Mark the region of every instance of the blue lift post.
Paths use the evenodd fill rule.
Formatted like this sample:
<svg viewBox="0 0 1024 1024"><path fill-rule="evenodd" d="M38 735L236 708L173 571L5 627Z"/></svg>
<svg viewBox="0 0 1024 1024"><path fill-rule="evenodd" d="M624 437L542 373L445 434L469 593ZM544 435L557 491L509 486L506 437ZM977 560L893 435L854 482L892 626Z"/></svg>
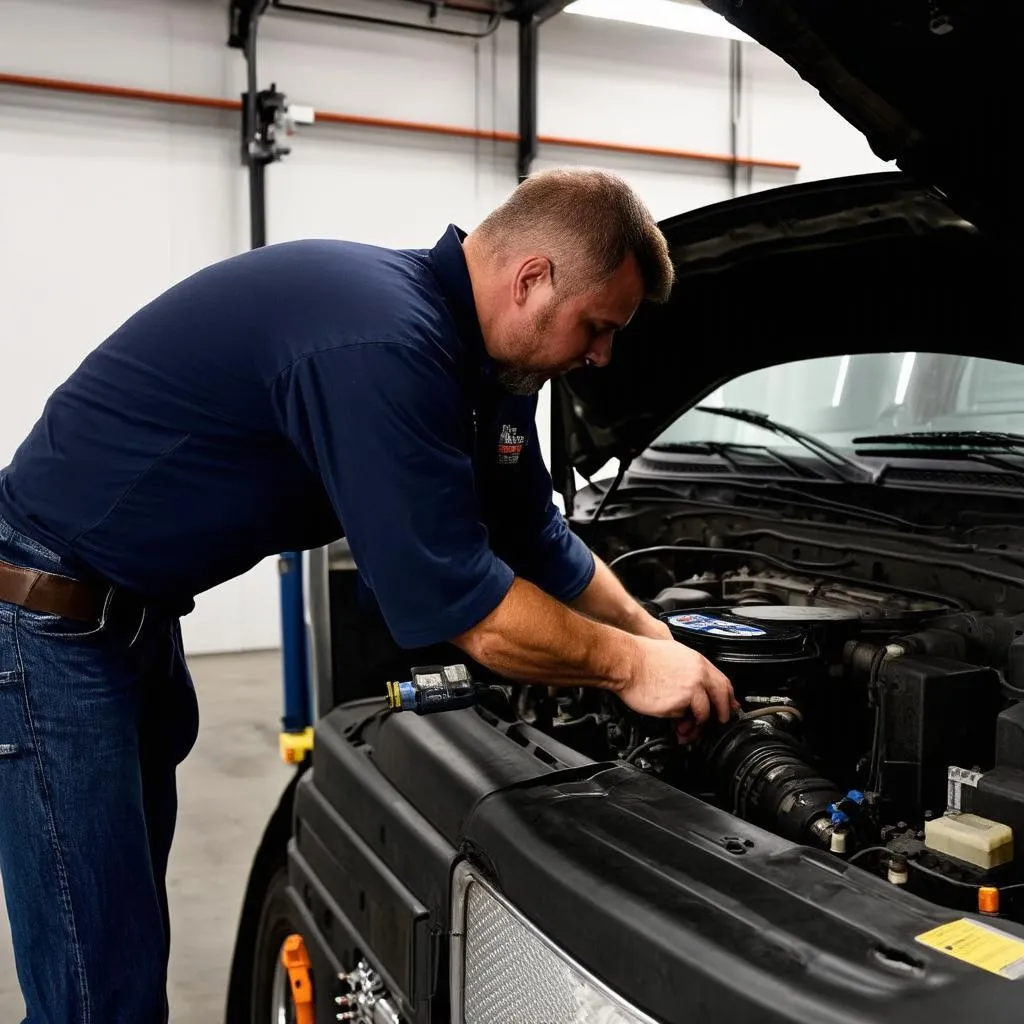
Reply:
<svg viewBox="0 0 1024 1024"><path fill-rule="evenodd" d="M305 618L303 552L285 552L279 558L282 659L284 692L284 704L280 742L281 756L286 763L300 763L312 747L313 735L310 664Z"/></svg>

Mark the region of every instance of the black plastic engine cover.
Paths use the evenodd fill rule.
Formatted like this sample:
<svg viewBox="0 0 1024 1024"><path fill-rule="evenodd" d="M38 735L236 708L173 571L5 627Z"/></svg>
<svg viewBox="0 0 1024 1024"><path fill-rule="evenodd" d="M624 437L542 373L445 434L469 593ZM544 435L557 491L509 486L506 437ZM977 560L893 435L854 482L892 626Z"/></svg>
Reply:
<svg viewBox="0 0 1024 1024"><path fill-rule="evenodd" d="M374 762L382 774L451 843L457 846L464 833L464 822L480 799L491 793L564 769L593 765L593 761L525 724L487 720L479 710L469 709L422 717L404 713L383 718L375 739Z"/></svg>
<svg viewBox="0 0 1024 1024"><path fill-rule="evenodd" d="M451 871L460 857L468 857L524 915L579 964L663 1024L890 1024L934 1024L981 1018L990 1024L1019 1021L1020 987L915 942L915 936L962 916L915 897L873 875L752 826L627 765L595 764L526 726L506 724L470 710L435 716L378 715L379 701L334 710L319 723L314 765L297 806L291 867L295 901L319 958L344 962L357 947L381 971L415 1024L441 1024L449 1019L446 963ZM1024 938L1024 928L1000 921L998 926Z"/></svg>
<svg viewBox="0 0 1024 1024"><path fill-rule="evenodd" d="M984 1019L987 1024L1009 1024L1020 1020L1020 991L1017 984L967 965L914 941L915 936L963 915L921 900L862 870L789 843L627 767L616 766L570 782L557 774L484 798L465 822L465 840L475 860L487 866L495 884L543 933L615 991L663 1024L761 1024L890 1022L928 1024ZM998 926L1024 938L1023 927L1001 922Z"/></svg>

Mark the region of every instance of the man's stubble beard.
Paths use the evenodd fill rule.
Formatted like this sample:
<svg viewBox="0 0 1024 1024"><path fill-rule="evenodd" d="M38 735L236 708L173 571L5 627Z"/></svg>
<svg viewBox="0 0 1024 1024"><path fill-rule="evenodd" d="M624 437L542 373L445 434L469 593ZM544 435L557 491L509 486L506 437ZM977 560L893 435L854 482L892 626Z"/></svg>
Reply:
<svg viewBox="0 0 1024 1024"><path fill-rule="evenodd" d="M504 365L499 368L497 373L498 381L505 390L514 395L529 396L537 394L549 379L549 374L522 369L512 366Z"/></svg>
<svg viewBox="0 0 1024 1024"><path fill-rule="evenodd" d="M536 395L552 376L551 372L516 365L509 363L501 363L496 374L503 389L514 395L527 396ZM518 340L516 351L529 352L537 349L536 339L541 338L554 317L554 308L550 305L538 314L531 325Z"/></svg>

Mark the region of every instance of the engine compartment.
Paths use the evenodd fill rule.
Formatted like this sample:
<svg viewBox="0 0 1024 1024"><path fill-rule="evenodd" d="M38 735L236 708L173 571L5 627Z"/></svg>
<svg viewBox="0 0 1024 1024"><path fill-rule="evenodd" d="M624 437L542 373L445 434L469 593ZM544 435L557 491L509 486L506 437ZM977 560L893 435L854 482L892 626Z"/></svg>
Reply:
<svg viewBox="0 0 1024 1024"><path fill-rule="evenodd" d="M1024 857L1013 847L1024 821L1024 617L966 610L961 602L938 595L798 571L769 556L715 549L713 560L700 558L708 549L671 545L632 551L613 559L613 567L633 595L669 625L676 639L699 650L731 679L742 710L726 725L710 724L693 743L680 744L670 723L634 714L613 696L591 689L565 690L532 686L510 690L516 716L595 760L623 760L670 785L796 843L826 851L940 905L1024 920ZM677 579L670 574L681 550L698 569Z"/></svg>

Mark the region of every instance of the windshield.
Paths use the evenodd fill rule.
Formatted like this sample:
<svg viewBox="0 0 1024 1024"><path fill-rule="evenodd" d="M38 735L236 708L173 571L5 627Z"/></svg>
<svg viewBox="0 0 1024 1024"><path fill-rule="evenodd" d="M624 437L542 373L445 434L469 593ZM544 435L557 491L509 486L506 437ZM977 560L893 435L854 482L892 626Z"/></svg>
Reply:
<svg viewBox="0 0 1024 1024"><path fill-rule="evenodd" d="M949 430L986 430L1024 433L1024 366L995 360L927 353L909 352L826 357L779 365L745 374L719 388L699 404L755 410L781 422L813 435L837 448L852 448L852 438L870 434ZM717 441L796 449L796 442L753 425L695 410L684 413L653 444Z"/></svg>

